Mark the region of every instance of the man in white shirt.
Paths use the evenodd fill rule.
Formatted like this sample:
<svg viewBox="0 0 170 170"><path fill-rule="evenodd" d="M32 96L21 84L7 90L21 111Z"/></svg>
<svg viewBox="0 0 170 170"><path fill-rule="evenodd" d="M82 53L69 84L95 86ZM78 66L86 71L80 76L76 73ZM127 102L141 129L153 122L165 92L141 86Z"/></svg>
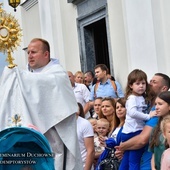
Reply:
<svg viewBox="0 0 170 170"><path fill-rule="evenodd" d="M84 119L83 112L83 108L81 104L79 103L78 102L79 109L77 113L77 132L79 144L80 148L81 156L83 162L83 166L84 170L93 170L93 165L95 153L94 150L94 133L93 128L91 124L88 120Z"/></svg>
<svg viewBox="0 0 170 170"><path fill-rule="evenodd" d="M90 93L87 87L83 84L75 83L75 81L74 76L72 72L69 71L67 72L72 86L77 102L81 103L84 109L85 117L87 120L90 116L89 109L89 101Z"/></svg>

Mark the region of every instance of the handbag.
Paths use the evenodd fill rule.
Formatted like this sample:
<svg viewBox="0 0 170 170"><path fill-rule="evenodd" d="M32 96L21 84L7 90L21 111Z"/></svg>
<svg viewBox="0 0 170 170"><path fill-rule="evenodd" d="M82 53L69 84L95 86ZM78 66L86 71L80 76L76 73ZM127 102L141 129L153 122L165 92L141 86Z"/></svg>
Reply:
<svg viewBox="0 0 170 170"><path fill-rule="evenodd" d="M106 148L110 150L108 154L107 158L103 159L99 164L98 166L98 170L101 170L99 169L104 170L118 170L119 168L120 162L116 156L115 157L115 152L113 148Z"/></svg>

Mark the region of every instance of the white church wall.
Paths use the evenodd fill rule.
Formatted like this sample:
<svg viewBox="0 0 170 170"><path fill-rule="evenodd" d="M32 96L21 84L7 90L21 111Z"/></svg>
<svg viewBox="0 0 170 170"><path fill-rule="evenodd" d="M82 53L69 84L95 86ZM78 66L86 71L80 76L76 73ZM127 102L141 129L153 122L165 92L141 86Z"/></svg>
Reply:
<svg viewBox="0 0 170 170"><path fill-rule="evenodd" d="M152 0L153 10L153 15L154 25L155 31L154 29L155 37L156 40L155 40L157 52L158 70L158 72L162 72L167 74L170 75L170 69L169 65L170 61L170 50L169 46L170 42L170 19L169 21L170 15L169 7L170 5L170 1L166 0L161 1L157 0L153 1Z"/></svg>
<svg viewBox="0 0 170 170"><path fill-rule="evenodd" d="M151 0L138 0L134 1L130 0L131 1L123 1L124 11L124 17L126 33L127 52L129 63L129 72L136 68L141 69L147 73L148 77L151 77L158 70L157 59L156 49L155 42L154 26L153 24L152 7Z"/></svg>
<svg viewBox="0 0 170 170"><path fill-rule="evenodd" d="M124 0L120 1L108 1L108 12L109 18L110 32L112 47L112 53L115 77L119 80L124 88L126 84L126 79L129 72L134 69L137 68L144 70L148 76L148 80L157 72L161 72L170 75L170 70L169 66L170 60L170 50L169 46L170 42L170 19L169 21L170 12L168 7L170 6L170 1L166 0L161 1L157 0L137 0L135 1L131 0L127 1Z"/></svg>
<svg viewBox="0 0 170 170"><path fill-rule="evenodd" d="M51 56L59 59L61 64L66 70L70 70L74 72L78 70L80 70L79 49L78 44L77 29L77 25L76 21L77 15L76 6L75 6L64 1L51 1L49 0L45 2L39 1L40 16L42 33L42 37L43 37L49 41L51 46ZM44 11L46 11L46 12L44 16Z"/></svg>
<svg viewBox="0 0 170 170"><path fill-rule="evenodd" d="M129 66L130 62L128 62L128 58L127 51L125 35L126 35L124 26L124 22L122 5L122 1L108 1L108 10L109 28L110 36L112 51L112 57L114 73L115 79L119 81L122 85L124 89L125 87L125 85L127 74L129 70Z"/></svg>

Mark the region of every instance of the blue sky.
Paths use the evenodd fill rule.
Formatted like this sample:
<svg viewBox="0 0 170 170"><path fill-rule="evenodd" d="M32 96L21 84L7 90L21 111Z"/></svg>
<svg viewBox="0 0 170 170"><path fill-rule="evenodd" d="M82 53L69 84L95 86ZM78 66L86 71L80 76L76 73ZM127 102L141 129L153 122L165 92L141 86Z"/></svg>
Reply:
<svg viewBox="0 0 170 170"><path fill-rule="evenodd" d="M0 75L1 75L3 70L5 66L5 65L9 64L6 62L6 56L2 53L0 53Z"/></svg>

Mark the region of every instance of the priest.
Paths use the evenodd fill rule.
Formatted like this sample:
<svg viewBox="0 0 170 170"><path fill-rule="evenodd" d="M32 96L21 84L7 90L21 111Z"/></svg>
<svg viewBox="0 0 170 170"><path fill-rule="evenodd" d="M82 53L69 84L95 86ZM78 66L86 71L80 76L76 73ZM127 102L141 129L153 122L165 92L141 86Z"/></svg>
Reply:
<svg viewBox="0 0 170 170"><path fill-rule="evenodd" d="M55 155L55 170L79 170L83 169L78 145L76 129L76 113L78 109L77 103L68 78L67 73L58 62L58 60L50 58L50 48L49 44L46 40L39 38L34 38L30 43L27 50L28 56L28 65L27 70L22 70L17 67L10 69L6 67L3 72L0 83L0 130L13 126L30 126L30 124L36 127L42 133L46 136Z"/></svg>

